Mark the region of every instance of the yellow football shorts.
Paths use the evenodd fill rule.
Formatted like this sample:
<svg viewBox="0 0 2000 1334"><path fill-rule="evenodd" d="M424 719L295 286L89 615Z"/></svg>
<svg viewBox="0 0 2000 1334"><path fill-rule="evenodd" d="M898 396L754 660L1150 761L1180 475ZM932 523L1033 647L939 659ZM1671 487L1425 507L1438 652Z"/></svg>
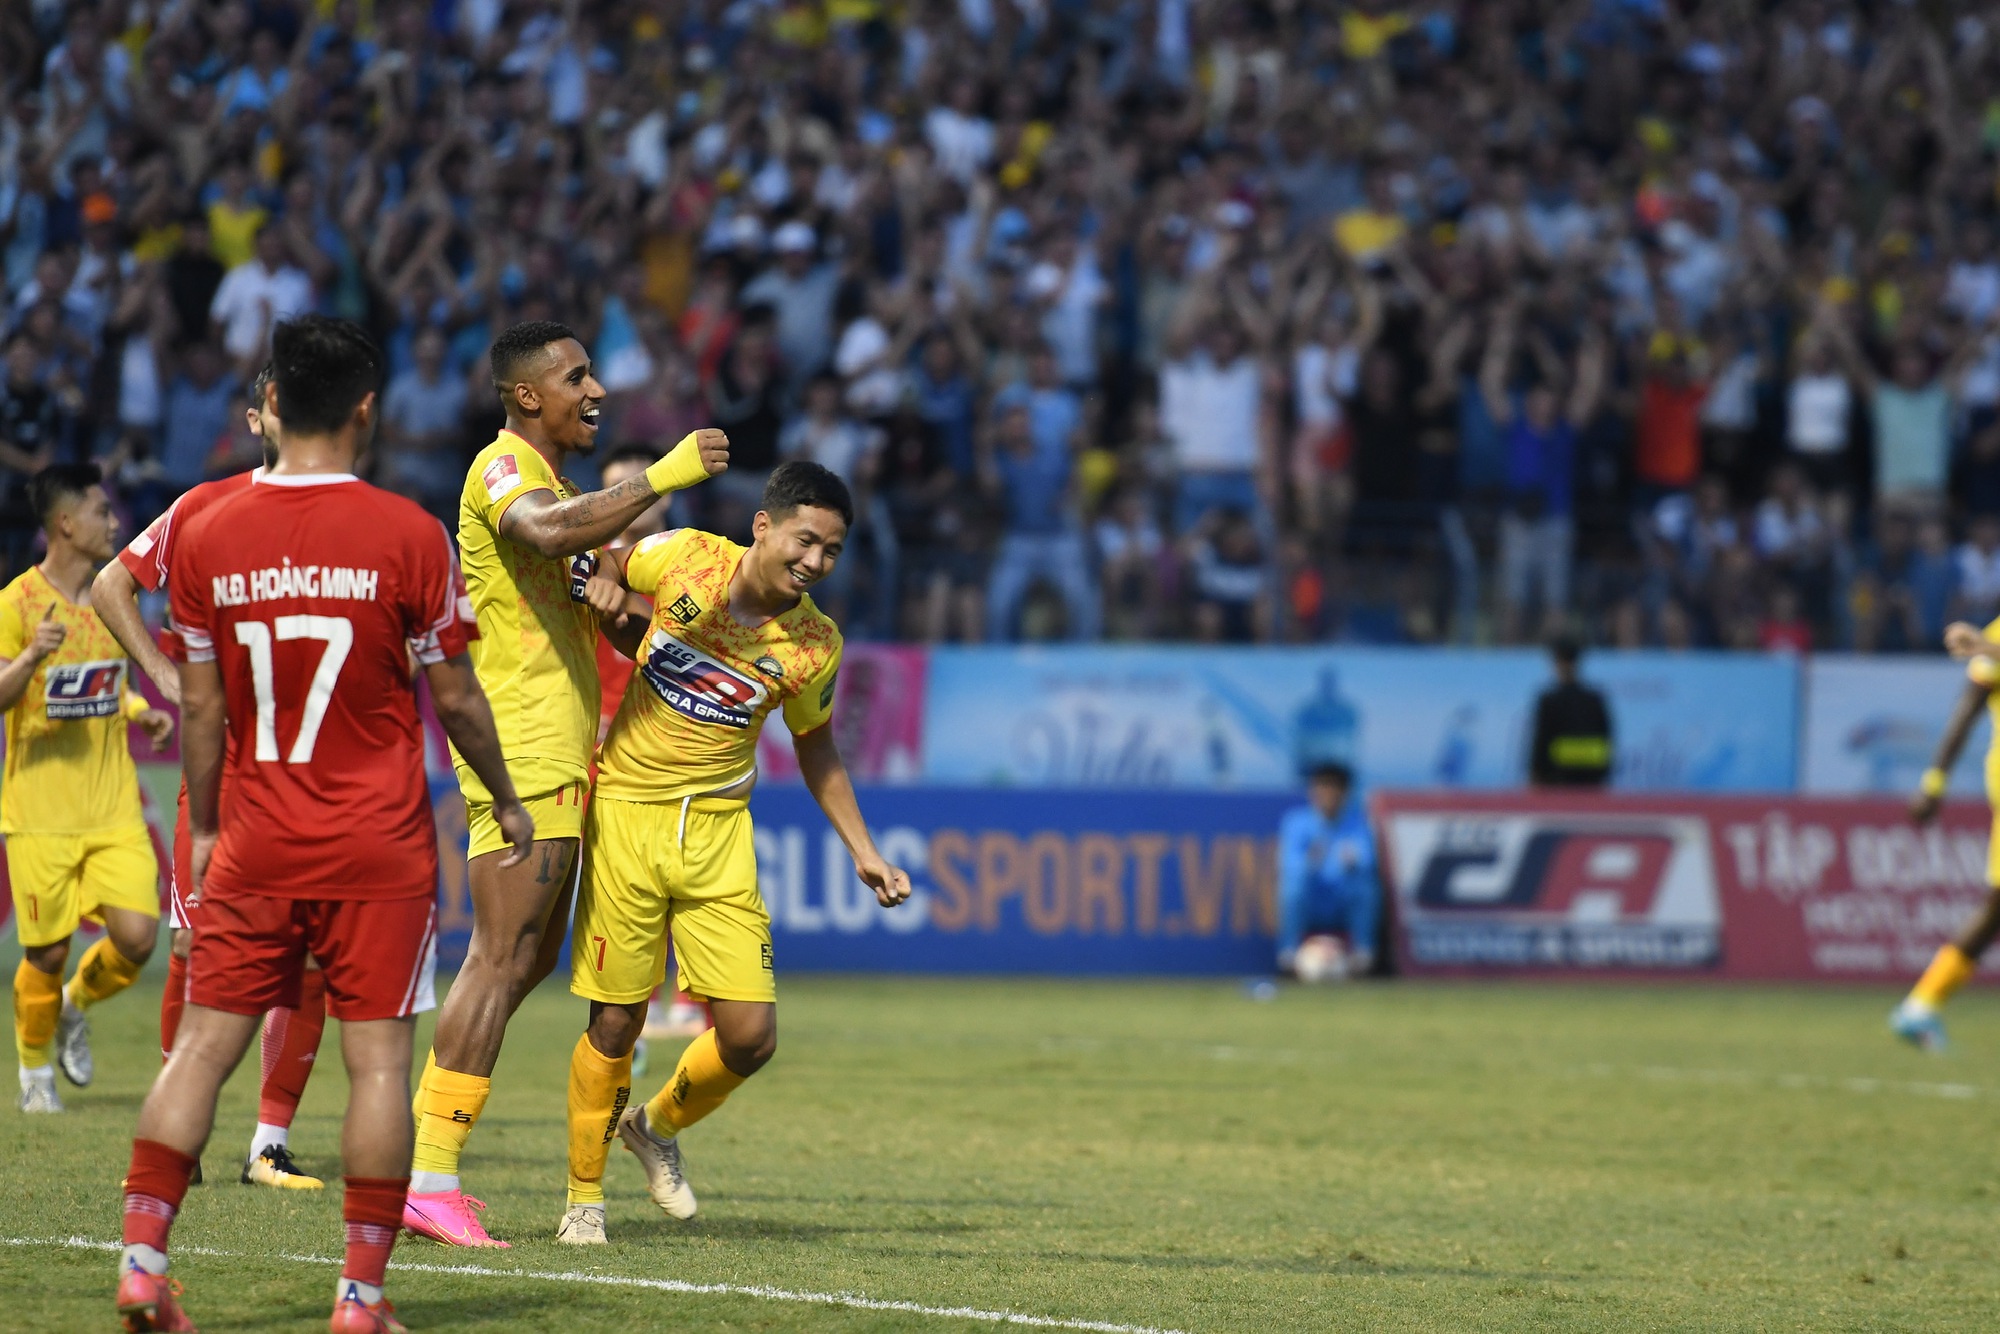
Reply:
<svg viewBox="0 0 2000 1334"><path fill-rule="evenodd" d="M516 790L535 823L536 840L581 838L589 786L586 771L560 762L531 757L508 765ZM510 846L493 816L491 795L468 766L456 767L457 778L467 805L468 859L504 849Z"/></svg>
<svg viewBox="0 0 2000 1334"><path fill-rule="evenodd" d="M1996 812L1989 837L1989 849L1987 875L1988 887L2000 890L2000 803L1995 803Z"/></svg>
<svg viewBox="0 0 2000 1334"><path fill-rule="evenodd" d="M590 807L584 853L586 861L571 937L573 993L610 1004L642 1003L663 980L670 937L681 989L710 1000L775 1001L770 920L759 890L751 817L743 800L695 798L665 803L634 803L597 796Z"/></svg>
<svg viewBox="0 0 2000 1334"><path fill-rule="evenodd" d="M82 834L10 834L6 840L6 857L18 934L24 948L55 944L73 934L84 916L101 921L101 908L118 908L157 918L160 909L158 864L147 826L140 824Z"/></svg>

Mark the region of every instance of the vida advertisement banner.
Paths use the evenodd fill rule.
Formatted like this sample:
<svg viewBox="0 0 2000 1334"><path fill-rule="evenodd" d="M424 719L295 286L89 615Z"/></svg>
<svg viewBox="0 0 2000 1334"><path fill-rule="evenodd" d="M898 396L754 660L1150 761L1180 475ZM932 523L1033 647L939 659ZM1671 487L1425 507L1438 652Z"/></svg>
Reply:
<svg viewBox="0 0 2000 1334"><path fill-rule="evenodd" d="M1900 800L1747 799L1383 793L1373 803L1396 924L1400 964L1407 972L1498 975L1566 972L1769 980L1908 981L1986 899L1988 815L1983 805L1953 802L1930 827L1913 827Z"/></svg>
<svg viewBox="0 0 2000 1334"><path fill-rule="evenodd" d="M1526 650L1475 652L1423 649L1299 648L1231 649L1068 646L1043 649L936 649L930 655L921 769L927 782L1021 787L1295 789L1302 767L1327 758L1351 764L1369 785L1500 789L1522 783L1534 701L1551 682L1546 655ZM1796 660L1773 655L1638 653L1590 655L1584 676L1608 695L1617 734L1615 785L1623 790L1786 791L1794 787L1797 744Z"/></svg>

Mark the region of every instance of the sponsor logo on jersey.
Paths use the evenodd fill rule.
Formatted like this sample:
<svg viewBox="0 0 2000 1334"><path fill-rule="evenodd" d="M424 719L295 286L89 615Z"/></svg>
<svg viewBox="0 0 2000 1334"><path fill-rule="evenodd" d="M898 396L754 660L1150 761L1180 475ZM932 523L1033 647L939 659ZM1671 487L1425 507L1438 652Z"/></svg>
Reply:
<svg viewBox="0 0 2000 1334"><path fill-rule="evenodd" d="M115 716L121 709L125 663L123 659L54 665L47 668L44 687L46 715L51 721Z"/></svg>
<svg viewBox="0 0 2000 1334"><path fill-rule="evenodd" d="M690 624L701 615L701 608L688 593L683 592L669 605L669 611L680 624L685 625Z"/></svg>
<svg viewBox="0 0 2000 1334"><path fill-rule="evenodd" d="M829 678L820 695L818 706L822 711L831 706L834 698L837 679L837 675Z"/></svg>
<svg viewBox="0 0 2000 1334"><path fill-rule="evenodd" d="M482 481L487 491L490 502L497 503L519 485L521 480L518 466L513 454L499 456L492 460L481 473Z"/></svg>
<svg viewBox="0 0 2000 1334"><path fill-rule="evenodd" d="M1442 966L1696 968L1712 965L1719 957L1721 923L1717 879L1705 830L1700 820L1671 817L1558 813L1489 815L1398 812L1387 823L1412 954L1421 962Z"/></svg>
<svg viewBox="0 0 2000 1334"><path fill-rule="evenodd" d="M653 632L641 671L647 682L666 704L695 721L740 729L750 727L768 696L766 688L704 653L661 631Z"/></svg>
<svg viewBox="0 0 2000 1334"><path fill-rule="evenodd" d="M756 660L754 665L757 669L774 678L782 678L784 674L782 664L773 657L767 655Z"/></svg>
<svg viewBox="0 0 2000 1334"><path fill-rule="evenodd" d="M592 552L572 557L569 563L569 594L572 600L580 602L585 601L585 588L590 578L594 576L599 567L599 559L596 553Z"/></svg>

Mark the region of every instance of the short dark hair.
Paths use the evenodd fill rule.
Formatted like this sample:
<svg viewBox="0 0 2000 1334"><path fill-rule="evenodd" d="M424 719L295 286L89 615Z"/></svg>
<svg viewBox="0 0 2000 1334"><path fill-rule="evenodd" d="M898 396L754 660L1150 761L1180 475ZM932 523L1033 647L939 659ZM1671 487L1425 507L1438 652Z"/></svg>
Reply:
<svg viewBox="0 0 2000 1334"><path fill-rule="evenodd" d="M259 369L250 381L246 391L246 395L251 409L261 409L266 395L265 391L275 378L274 362L267 360Z"/></svg>
<svg viewBox="0 0 2000 1334"><path fill-rule="evenodd" d="M515 324L502 332L491 346L489 360L494 386L504 399L512 385L519 382L524 364L554 343L567 340L581 341L572 329L560 322L545 320L535 320Z"/></svg>
<svg viewBox="0 0 2000 1334"><path fill-rule="evenodd" d="M277 412L289 431L305 435L328 434L343 428L365 396L382 388L384 357L364 331L351 321L318 315L307 315L278 323L272 333L272 371L277 390Z"/></svg>
<svg viewBox="0 0 2000 1334"><path fill-rule="evenodd" d="M83 496L91 487L102 485L102 472L96 463L54 463L41 468L29 479L29 501L38 520L46 529L60 505Z"/></svg>
<svg viewBox="0 0 2000 1334"><path fill-rule="evenodd" d="M1579 661L1583 651L1583 647L1578 637L1572 633L1564 632L1553 636L1549 642L1548 650L1552 658L1559 664L1573 666Z"/></svg>
<svg viewBox="0 0 2000 1334"><path fill-rule="evenodd" d="M838 475L820 464L805 460L792 460L780 464L774 469L763 490L761 508L775 519L783 519L799 508L810 507L825 509L839 514L847 526L852 527L854 510L849 488Z"/></svg>
<svg viewBox="0 0 2000 1334"><path fill-rule="evenodd" d="M1319 761L1309 767L1307 775L1309 782L1332 782L1351 789L1353 782L1353 770L1348 764L1337 761Z"/></svg>

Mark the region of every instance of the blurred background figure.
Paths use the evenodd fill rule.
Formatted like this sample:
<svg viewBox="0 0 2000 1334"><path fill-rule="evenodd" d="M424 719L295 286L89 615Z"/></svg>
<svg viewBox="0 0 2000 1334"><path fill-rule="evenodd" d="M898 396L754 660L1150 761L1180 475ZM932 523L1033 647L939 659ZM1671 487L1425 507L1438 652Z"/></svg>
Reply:
<svg viewBox="0 0 2000 1334"><path fill-rule="evenodd" d="M1605 694L1579 680L1578 672L1582 649L1574 636L1558 635L1548 650L1557 683L1541 694L1536 702L1528 766L1531 783L1544 787L1605 787L1610 781L1614 758L1613 724Z"/></svg>
<svg viewBox="0 0 2000 1334"><path fill-rule="evenodd" d="M1352 793L1353 771L1344 764L1326 763L1311 770L1307 787L1308 803L1288 811L1280 822L1278 846L1279 928L1277 970L1311 982L1368 974L1374 967L1381 899L1374 837L1363 802ZM1344 937L1344 945L1329 942L1322 937Z"/></svg>

